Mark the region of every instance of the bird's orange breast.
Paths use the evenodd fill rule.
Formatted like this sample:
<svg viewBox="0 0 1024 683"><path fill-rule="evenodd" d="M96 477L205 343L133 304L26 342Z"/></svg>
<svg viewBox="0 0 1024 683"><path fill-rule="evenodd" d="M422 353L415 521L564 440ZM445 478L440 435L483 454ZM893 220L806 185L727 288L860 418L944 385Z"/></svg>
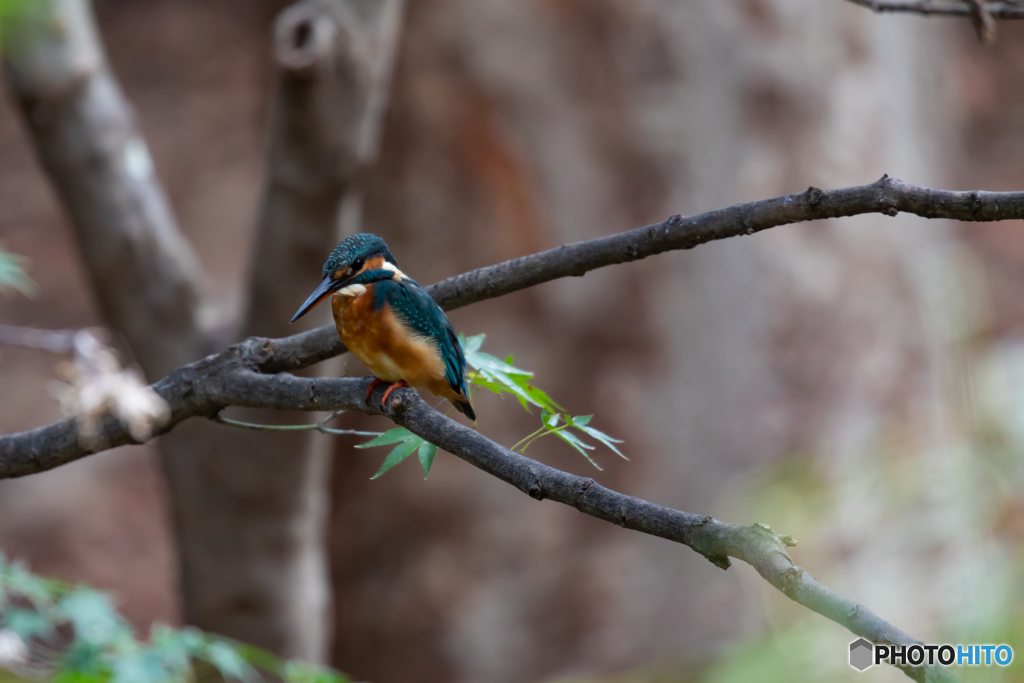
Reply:
<svg viewBox="0 0 1024 683"><path fill-rule="evenodd" d="M389 382L404 380L415 387L424 388L443 396L450 392L444 379L445 373L444 365L436 345L432 340L416 334L401 322L386 302L379 310L375 308L373 284L359 290L339 291L332 297L332 310L340 338L349 350L366 365L376 377Z"/></svg>

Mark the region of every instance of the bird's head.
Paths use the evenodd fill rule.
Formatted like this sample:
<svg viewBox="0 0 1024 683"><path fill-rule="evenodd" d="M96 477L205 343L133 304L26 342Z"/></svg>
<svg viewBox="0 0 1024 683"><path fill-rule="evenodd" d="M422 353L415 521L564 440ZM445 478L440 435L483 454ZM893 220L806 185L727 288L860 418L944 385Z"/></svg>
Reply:
<svg viewBox="0 0 1024 683"><path fill-rule="evenodd" d="M294 322L307 313L330 294L352 284L363 284L359 281L366 278L368 282L393 276L400 273L394 258L383 239L376 235L368 233L358 233L343 240L331 253L323 266L321 283L296 312L291 321Z"/></svg>

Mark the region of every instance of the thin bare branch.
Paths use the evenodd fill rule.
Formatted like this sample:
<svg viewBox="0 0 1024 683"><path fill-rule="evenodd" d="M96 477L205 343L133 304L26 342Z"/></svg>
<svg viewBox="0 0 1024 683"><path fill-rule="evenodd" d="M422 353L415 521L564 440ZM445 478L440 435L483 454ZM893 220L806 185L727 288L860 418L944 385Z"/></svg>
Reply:
<svg viewBox="0 0 1024 683"><path fill-rule="evenodd" d="M380 436L382 432L376 432L346 429L332 428L327 425L346 411L338 410L333 412L321 421L313 423L278 425L255 423L227 418L219 414L211 418L214 422L228 426L255 431L271 431L282 432L315 431L328 435L341 436L374 437Z"/></svg>
<svg viewBox="0 0 1024 683"><path fill-rule="evenodd" d="M997 24L989 9L988 4L985 0L968 0L971 10L971 19L979 41L983 43L991 43L995 41L997 34Z"/></svg>
<svg viewBox="0 0 1024 683"><path fill-rule="evenodd" d="M4 324L0 324L0 346L14 346L37 349L57 353L68 353L73 349L74 339L79 330L48 330Z"/></svg>
<svg viewBox="0 0 1024 683"><path fill-rule="evenodd" d="M910 13L928 16L940 16L973 17L978 15L979 5L983 6L983 13L990 19L1024 19L1024 5L1012 2L985 2L981 0L972 0L961 2L937 2L930 0L846 0L852 3L866 8L878 13Z"/></svg>
<svg viewBox="0 0 1024 683"><path fill-rule="evenodd" d="M872 213L894 216L901 212L928 218L940 218L964 221L994 221L1024 218L1024 192L948 191L915 186L885 176L872 184L828 191L813 187L804 192L756 201L687 217L673 216L664 221L628 231L571 244L470 271L439 282L427 288L432 297L447 311L569 276L578 277L598 268L640 260L664 252L689 249L711 241L746 235L787 224ZM259 369L264 372L294 371L345 352L333 324L283 339L266 341L273 349Z"/></svg>

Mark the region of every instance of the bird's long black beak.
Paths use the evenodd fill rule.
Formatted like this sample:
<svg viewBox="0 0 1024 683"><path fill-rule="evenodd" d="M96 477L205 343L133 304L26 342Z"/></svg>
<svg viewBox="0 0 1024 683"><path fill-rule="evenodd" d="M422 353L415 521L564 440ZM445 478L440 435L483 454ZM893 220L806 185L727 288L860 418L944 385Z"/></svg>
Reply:
<svg viewBox="0 0 1024 683"><path fill-rule="evenodd" d="M289 322L294 322L306 314L330 294L344 286L346 280L334 280L327 276L300 307Z"/></svg>

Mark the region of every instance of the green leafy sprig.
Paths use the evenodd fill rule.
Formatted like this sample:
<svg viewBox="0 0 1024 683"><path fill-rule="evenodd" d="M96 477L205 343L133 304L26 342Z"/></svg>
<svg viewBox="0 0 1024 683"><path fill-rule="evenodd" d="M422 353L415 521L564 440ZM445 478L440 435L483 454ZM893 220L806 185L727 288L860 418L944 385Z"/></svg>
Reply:
<svg viewBox="0 0 1024 683"><path fill-rule="evenodd" d="M601 469L589 452L596 448L580 436L587 435L604 445L623 458L628 459L615 445L622 442L590 426L593 415L575 416L570 414L541 389L532 383L533 373L514 366L511 354L504 361L481 350L486 335L481 334L467 338L460 336L471 371L467 378L471 386L484 389L501 396L512 395L528 413L532 413L533 407L540 408L541 426L514 445L511 450L522 452L539 439L548 435L554 435L580 453L597 469ZM371 479L375 479L417 452L426 479L433 462L437 447L406 429L399 427L390 430L356 448L368 448L389 445L395 446Z"/></svg>

